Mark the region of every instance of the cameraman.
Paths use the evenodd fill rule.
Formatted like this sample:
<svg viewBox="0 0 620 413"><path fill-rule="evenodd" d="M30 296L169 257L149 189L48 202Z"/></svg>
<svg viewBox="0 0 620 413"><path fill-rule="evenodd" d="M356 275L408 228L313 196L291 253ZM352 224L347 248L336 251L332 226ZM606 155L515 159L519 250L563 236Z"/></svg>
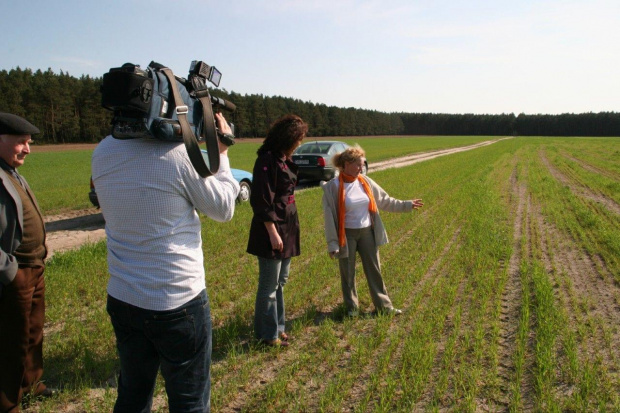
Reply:
<svg viewBox="0 0 620 413"><path fill-rule="evenodd" d="M115 412L137 412L150 411L157 372L160 367L165 383L171 412L206 412L210 410L211 323L209 301L205 285L200 219L196 210L217 221L224 222L232 219L239 186L231 174L226 146L220 143L220 166L218 174L202 179L192 166L184 144L144 139L121 140L108 136L95 149L92 159L92 176L106 225L109 273L107 309L115 332L121 368ZM217 113L216 122L221 133L232 133L222 114Z"/></svg>

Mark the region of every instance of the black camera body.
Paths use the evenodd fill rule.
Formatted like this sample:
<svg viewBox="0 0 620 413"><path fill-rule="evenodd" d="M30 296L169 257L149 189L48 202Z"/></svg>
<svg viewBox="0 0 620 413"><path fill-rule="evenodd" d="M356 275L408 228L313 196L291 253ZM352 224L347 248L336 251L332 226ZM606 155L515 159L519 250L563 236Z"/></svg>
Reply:
<svg viewBox="0 0 620 413"><path fill-rule="evenodd" d="M222 74L214 66L210 66L202 61L197 61L195 60L191 62L189 71L190 77L193 75L198 76L218 87L221 79Z"/></svg>

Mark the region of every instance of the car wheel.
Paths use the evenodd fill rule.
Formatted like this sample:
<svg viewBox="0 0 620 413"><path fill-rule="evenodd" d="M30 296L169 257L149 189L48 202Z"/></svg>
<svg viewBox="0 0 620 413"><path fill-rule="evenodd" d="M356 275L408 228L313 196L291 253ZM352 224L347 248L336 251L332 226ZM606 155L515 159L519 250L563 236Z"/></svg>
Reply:
<svg viewBox="0 0 620 413"><path fill-rule="evenodd" d="M238 202L245 202L249 200L251 192L251 188L249 183L247 181L243 181L239 183L240 187L240 190L237 199Z"/></svg>
<svg viewBox="0 0 620 413"><path fill-rule="evenodd" d="M368 170L368 164L365 162L362 169L361 173L364 175L366 175Z"/></svg>

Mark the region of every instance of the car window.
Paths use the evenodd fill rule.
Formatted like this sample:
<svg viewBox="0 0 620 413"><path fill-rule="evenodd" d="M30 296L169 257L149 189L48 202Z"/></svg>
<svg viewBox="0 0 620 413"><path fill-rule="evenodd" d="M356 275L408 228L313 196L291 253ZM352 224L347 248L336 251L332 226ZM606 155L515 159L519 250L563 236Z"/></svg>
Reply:
<svg viewBox="0 0 620 413"><path fill-rule="evenodd" d="M307 154L312 153L316 151L317 144L315 143L306 143L308 144L304 144L298 148L296 152L300 154Z"/></svg>
<svg viewBox="0 0 620 413"><path fill-rule="evenodd" d="M340 143L336 143L332 145L329 151L329 155L333 156L334 155L343 151L342 150Z"/></svg>
<svg viewBox="0 0 620 413"><path fill-rule="evenodd" d="M318 153L323 154L327 154L332 144L326 144L318 142L312 142L304 144L297 148L295 152L297 154L314 154Z"/></svg>

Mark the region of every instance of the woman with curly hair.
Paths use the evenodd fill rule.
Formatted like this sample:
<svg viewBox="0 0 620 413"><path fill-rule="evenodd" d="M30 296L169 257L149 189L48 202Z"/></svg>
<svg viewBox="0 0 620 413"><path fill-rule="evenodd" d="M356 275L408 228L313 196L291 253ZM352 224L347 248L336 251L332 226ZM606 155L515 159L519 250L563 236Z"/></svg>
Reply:
<svg viewBox="0 0 620 413"><path fill-rule="evenodd" d="M254 213L250 230L247 252L257 256L259 269L258 288L256 298L254 327L256 338L263 344L270 346L288 346L288 336L285 331L285 310L283 290L288 278L291 258L300 254L300 229L294 194L294 190L297 183L297 167L291 160L292 153L299 146L306 135L309 126L297 115L286 115L275 122L271 127L264 142L257 152L258 156L254 166L250 202Z"/></svg>

